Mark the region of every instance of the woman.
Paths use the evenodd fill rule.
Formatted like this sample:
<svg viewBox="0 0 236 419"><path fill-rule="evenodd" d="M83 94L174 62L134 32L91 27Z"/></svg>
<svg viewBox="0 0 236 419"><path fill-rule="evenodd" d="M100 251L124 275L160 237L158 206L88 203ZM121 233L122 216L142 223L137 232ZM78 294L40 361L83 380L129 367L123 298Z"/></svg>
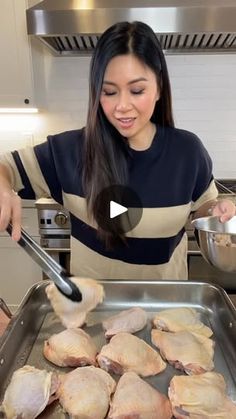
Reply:
<svg viewBox="0 0 236 419"><path fill-rule="evenodd" d="M184 226L190 215L196 217L211 214L218 215L223 223L235 215L235 207L231 201L216 201L217 193L212 174L212 162L206 150L196 135L174 127L172 111L170 83L165 58L155 34L146 24L139 22L120 22L108 29L100 38L91 62L90 75L90 92L87 123L86 128L49 136L46 142L37 146L2 156L0 179L0 230L4 230L11 219L13 224L13 239L18 240L20 236L20 197L29 198L51 196L71 212L71 270L74 275L104 279L187 279L187 240ZM116 185L126 185L136 192L143 206L143 215L138 225L130 231L124 232L118 216L109 232L98 224L103 208L98 198L100 192Z"/></svg>

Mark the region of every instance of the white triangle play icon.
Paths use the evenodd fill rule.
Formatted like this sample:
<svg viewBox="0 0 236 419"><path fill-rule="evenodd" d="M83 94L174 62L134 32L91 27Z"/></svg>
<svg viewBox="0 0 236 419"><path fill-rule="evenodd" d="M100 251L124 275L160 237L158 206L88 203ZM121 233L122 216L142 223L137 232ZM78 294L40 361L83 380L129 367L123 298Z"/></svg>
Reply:
<svg viewBox="0 0 236 419"><path fill-rule="evenodd" d="M128 211L128 208L125 207L119 204L114 201L110 201L110 218L114 218Z"/></svg>

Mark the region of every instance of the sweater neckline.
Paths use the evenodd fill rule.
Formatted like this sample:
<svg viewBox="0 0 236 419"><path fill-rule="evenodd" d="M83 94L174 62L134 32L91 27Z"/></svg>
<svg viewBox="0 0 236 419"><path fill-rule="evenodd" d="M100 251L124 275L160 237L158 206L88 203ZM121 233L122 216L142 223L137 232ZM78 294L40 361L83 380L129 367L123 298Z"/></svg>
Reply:
<svg viewBox="0 0 236 419"><path fill-rule="evenodd" d="M162 140L163 138L164 128L158 125L156 131L155 136L154 134L153 140L149 148L148 148L144 150L136 150L132 148L127 144L127 148L130 155L134 158L141 158L148 155L152 155L154 151L156 155L157 150L159 155L163 146L163 142Z"/></svg>

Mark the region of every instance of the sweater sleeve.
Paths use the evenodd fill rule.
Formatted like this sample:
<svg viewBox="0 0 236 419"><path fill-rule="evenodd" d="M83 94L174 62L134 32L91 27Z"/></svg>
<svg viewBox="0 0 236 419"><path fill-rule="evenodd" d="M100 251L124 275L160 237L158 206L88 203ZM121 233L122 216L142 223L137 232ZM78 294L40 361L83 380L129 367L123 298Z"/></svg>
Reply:
<svg viewBox="0 0 236 419"><path fill-rule="evenodd" d="M20 197L26 199L37 199L35 198L50 196L50 192L47 184L43 176L35 154L35 150L34 147L28 147L21 149L17 150L1 155L0 159L1 163L5 165L8 169L11 177L11 184L13 189L18 192ZM46 143L42 143L40 147L46 149Z"/></svg>
<svg viewBox="0 0 236 419"><path fill-rule="evenodd" d="M63 191L73 193L73 188L76 170L78 166L78 161L81 154L81 147L83 134L83 130L74 130L51 136L48 136L47 141L32 147L27 147L23 149L4 154L0 157L0 161L8 167L11 176L12 186L22 198L29 199L36 199L42 197L51 197L63 205Z"/></svg>
<svg viewBox="0 0 236 419"><path fill-rule="evenodd" d="M210 200L213 200L217 198L218 194L217 188L216 188L212 172L212 161L206 149L198 138L195 144L195 159L196 163L195 174L195 184L192 195L192 211L196 210L205 203Z"/></svg>

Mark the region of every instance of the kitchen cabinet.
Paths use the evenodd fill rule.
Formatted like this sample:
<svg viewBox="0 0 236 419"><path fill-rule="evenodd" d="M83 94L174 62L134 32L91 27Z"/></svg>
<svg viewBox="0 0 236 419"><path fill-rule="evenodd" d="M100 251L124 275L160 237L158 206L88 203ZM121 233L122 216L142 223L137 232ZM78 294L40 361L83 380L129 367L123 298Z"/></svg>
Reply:
<svg viewBox="0 0 236 419"><path fill-rule="evenodd" d="M26 16L27 0L1 0L0 27L0 55L1 59L0 74L0 107L30 107L35 106L33 94L33 77L31 53L30 42L27 32L26 25Z"/></svg>
<svg viewBox="0 0 236 419"><path fill-rule="evenodd" d="M234 292L235 294L236 288L236 274L234 273L225 272L221 271L217 268L209 264L203 257L201 253L197 254L188 255L189 280L194 281L210 282L220 286L229 292Z"/></svg>
<svg viewBox="0 0 236 419"><path fill-rule="evenodd" d="M41 269L19 245L12 240L8 234L5 232L0 234L0 296L9 306L13 308L19 304L29 288L34 284L43 278ZM26 207L28 208L23 208L22 219L22 226L38 243L40 239L38 231L37 208Z"/></svg>

